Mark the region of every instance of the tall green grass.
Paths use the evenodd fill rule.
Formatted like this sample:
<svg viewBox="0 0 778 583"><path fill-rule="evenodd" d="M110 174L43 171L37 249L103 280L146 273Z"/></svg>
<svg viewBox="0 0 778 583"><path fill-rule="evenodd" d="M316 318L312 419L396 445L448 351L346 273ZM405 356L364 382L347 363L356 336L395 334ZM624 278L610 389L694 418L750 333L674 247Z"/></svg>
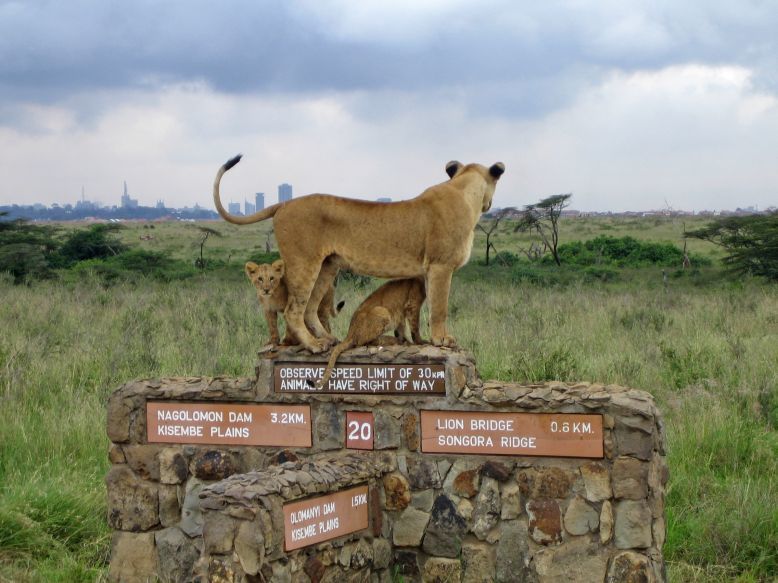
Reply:
<svg viewBox="0 0 778 583"><path fill-rule="evenodd" d="M654 272L611 284L577 281L557 286L514 284L509 278L473 265L456 276L451 301L451 326L461 345L474 351L482 377L524 381L587 380L638 387L654 394L666 416L669 446L668 537L665 552L673 581L772 580L778 573L778 444L775 417L778 392L778 289L753 282L696 284L689 279L672 280L666 288ZM105 518L104 476L108 468L104 406L110 391L132 378L172 375L252 375L257 350L269 337L253 291L236 261L234 273L199 275L181 282L123 281L106 288L101 280L38 283L31 287L15 286L0 277L0 530L0 581L91 581L104 576L110 537ZM348 303L333 329L342 338L351 312L370 290L346 279L336 291Z"/></svg>

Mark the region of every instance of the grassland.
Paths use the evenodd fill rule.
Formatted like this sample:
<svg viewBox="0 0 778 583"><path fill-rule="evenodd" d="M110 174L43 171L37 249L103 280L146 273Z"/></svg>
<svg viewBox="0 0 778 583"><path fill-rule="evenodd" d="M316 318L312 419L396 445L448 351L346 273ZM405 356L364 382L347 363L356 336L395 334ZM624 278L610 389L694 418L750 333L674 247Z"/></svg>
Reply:
<svg viewBox="0 0 778 583"><path fill-rule="evenodd" d="M665 552L672 581L773 581L778 575L778 287L757 281L731 281L714 268L663 279L658 269L628 270L613 284L572 278L548 286L515 281L509 268L482 266L483 239L476 240L473 262L456 275L449 314L459 343L474 352L483 378L526 380L586 380L627 385L653 392L666 416L669 446L668 535ZM251 375L257 349L268 336L252 291L241 270L245 259L264 250L266 226L241 228L209 222L224 235L206 241L206 257L221 263L219 270L171 283L144 280L115 282L112 286L91 277L16 286L0 275L0 531L0 581L94 581L104 577L110 537L105 521L104 476L108 468L103 406L109 393L127 379L171 375ZM582 240L605 233L678 243L683 225L664 220L620 221L608 219L581 219L563 224L563 240ZM175 255L190 262L198 256L201 232L193 225L157 224L153 230L139 223L120 233L129 244ZM336 319L336 334L343 336L350 312L368 291L347 279L337 289L347 303L346 314ZM496 248L516 252L523 240L502 224ZM715 256L716 250L699 242L689 243L692 251Z"/></svg>

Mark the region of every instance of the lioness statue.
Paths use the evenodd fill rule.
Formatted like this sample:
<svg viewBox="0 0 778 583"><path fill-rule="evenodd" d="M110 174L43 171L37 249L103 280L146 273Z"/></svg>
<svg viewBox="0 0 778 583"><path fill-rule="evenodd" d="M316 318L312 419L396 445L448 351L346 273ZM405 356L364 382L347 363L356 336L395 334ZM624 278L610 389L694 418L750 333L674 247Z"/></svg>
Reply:
<svg viewBox="0 0 778 583"><path fill-rule="evenodd" d="M382 285L363 301L352 316L346 338L334 347L318 388L326 387L338 358L342 352L356 346L364 346L370 344L382 344L389 345L404 341L408 343L423 344L419 328L421 308L425 299L424 281L420 277L411 279L393 280ZM389 332L394 336L382 336ZM308 380L309 387L313 385L312 381ZM407 333L410 326L410 335Z"/></svg>
<svg viewBox="0 0 778 583"><path fill-rule="evenodd" d="M339 269L348 268L358 273L384 278L405 278L424 277L430 306L431 341L438 346L455 346L455 339L447 332L448 299L453 272L465 264L470 257L475 227L481 214L490 208L496 184L506 167L500 162L488 167L451 161L445 167L450 179L427 189L414 199L391 203L368 202L321 194L313 194L274 205L248 216L235 216L228 213L221 204L219 188L222 176L240 161L239 155L223 165L217 173L213 188L214 203L220 215L233 224L250 224L274 217L274 230L279 249L285 263L289 300L284 313L288 325L307 350L318 354L338 342L324 328L317 315L317 308Z"/></svg>
<svg viewBox="0 0 778 583"><path fill-rule="evenodd" d="M271 263L259 264L250 261L245 264L245 273L256 289L257 297L263 309L264 314L270 333L270 344L279 345L278 313L285 310L288 300L288 292L284 277L284 263L282 259ZM334 287L330 286L318 307L317 314L322 324L329 333L330 329L330 319L334 317L342 307L344 302L340 302L336 308L334 301ZM298 344L297 339L287 324L285 336L280 345L293 345Z"/></svg>

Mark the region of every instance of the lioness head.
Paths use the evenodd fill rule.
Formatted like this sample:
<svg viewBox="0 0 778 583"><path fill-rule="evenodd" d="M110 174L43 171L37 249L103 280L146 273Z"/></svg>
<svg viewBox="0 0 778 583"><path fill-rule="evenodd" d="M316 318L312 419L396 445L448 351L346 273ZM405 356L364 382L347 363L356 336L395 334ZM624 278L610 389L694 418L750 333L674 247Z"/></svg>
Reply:
<svg viewBox="0 0 778 583"><path fill-rule="evenodd" d="M505 171L505 167L502 162L498 162L487 168L479 164L472 164L464 165L458 161L451 161L446 164L446 172L452 180L457 177L471 171L479 172L485 179L487 187L484 191L482 205L482 212L486 212L490 209L495 188L496 182Z"/></svg>
<svg viewBox="0 0 778 583"><path fill-rule="evenodd" d="M284 273L284 264L283 260L278 260L271 264L263 264L259 265L253 262L247 262L245 265L245 273L256 288L258 293L263 296L271 296L278 287L282 280Z"/></svg>

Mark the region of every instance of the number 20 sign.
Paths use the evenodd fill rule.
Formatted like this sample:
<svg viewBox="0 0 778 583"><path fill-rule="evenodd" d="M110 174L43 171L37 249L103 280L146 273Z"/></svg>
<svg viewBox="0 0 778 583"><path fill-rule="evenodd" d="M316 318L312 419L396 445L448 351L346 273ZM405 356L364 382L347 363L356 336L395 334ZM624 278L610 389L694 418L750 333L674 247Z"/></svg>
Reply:
<svg viewBox="0 0 778 583"><path fill-rule="evenodd" d="M374 450L374 415L370 412L346 411L346 448L351 449Z"/></svg>

